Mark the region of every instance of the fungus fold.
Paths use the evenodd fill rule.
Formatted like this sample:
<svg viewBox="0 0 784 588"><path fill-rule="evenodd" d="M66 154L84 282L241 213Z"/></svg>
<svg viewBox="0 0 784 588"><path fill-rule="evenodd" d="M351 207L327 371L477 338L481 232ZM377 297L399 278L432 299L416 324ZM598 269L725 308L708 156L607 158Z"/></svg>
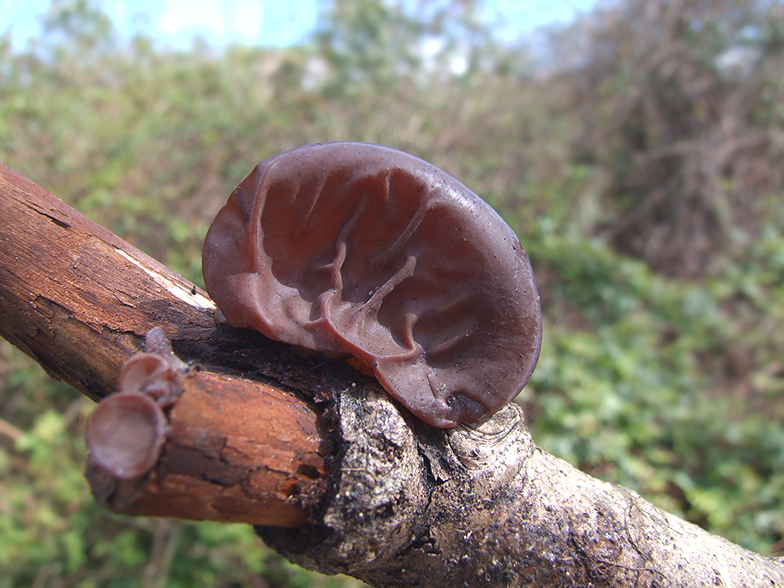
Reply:
<svg viewBox="0 0 784 588"><path fill-rule="evenodd" d="M386 391L424 421L439 428L482 420L512 400L528 381L538 358L542 332L540 304L529 260L514 232L489 205L453 177L417 157L378 145L345 142L305 146L275 156L259 164L234 191L208 231L203 250L203 272L207 290L230 326L257 330L273 339L315 350L352 355L373 372Z"/></svg>

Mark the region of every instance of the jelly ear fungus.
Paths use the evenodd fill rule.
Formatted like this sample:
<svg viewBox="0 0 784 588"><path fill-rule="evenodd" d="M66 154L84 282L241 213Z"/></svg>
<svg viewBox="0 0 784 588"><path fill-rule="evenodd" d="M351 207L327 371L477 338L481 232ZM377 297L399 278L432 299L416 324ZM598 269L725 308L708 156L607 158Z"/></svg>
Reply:
<svg viewBox="0 0 784 588"><path fill-rule="evenodd" d="M169 432L168 421L163 409L168 408L174 404L182 391L181 378L190 368L174 354L170 343L160 327L154 327L145 335L145 353L137 353L122 365L118 382L119 392L103 399L91 416L86 429L86 439L91 452L91 458L97 465L120 480L129 480L142 477L154 467L160 457Z"/></svg>
<svg viewBox="0 0 784 588"><path fill-rule="evenodd" d="M382 146L349 142L312 145L285 152L260 163L235 190L207 233L203 254L203 271L207 290L230 325L258 330L273 339L315 350L352 355L373 372L388 393L429 424L440 427L482 420L512 400L527 382L538 359L542 332L540 304L529 260L514 232L487 203L455 179L420 158Z"/></svg>

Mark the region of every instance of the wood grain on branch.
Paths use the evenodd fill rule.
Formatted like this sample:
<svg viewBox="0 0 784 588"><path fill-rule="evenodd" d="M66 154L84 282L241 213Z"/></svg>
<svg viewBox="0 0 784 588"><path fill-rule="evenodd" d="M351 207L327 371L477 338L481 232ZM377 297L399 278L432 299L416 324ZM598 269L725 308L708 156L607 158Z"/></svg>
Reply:
<svg viewBox="0 0 784 588"><path fill-rule="evenodd" d="M207 338L214 329L212 314L214 305L204 292L158 262L87 218L44 189L0 163L0 307L4 319L0 324L0 335L32 357L53 377L65 381L96 401L115 390L119 369L123 362L141 349L144 334L158 324L171 340L199 340Z"/></svg>
<svg viewBox="0 0 784 588"><path fill-rule="evenodd" d="M141 348L144 333L160 325L180 357L201 367L183 377L183 393L168 412L171 433L158 464L143 478L125 483L95 473L96 496L109 507L135 513L254 522L266 542L298 564L326 573L347 573L380 587L587 586L784 586L784 563L752 553L653 507L631 491L592 478L535 447L518 406L510 405L479 425L437 430L423 424L393 402L375 382L351 370L344 362L314 355L305 356L252 332L214 326L210 299L182 278L76 212L33 183L0 165L0 334L35 358L47 371L97 400L115 391L120 365Z"/></svg>

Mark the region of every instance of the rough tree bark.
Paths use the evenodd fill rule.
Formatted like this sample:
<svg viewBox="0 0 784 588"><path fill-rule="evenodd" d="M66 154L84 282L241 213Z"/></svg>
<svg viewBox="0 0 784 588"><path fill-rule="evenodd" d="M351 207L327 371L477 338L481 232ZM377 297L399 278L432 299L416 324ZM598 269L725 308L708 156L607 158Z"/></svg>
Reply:
<svg viewBox="0 0 784 588"><path fill-rule="evenodd" d="M632 491L596 480L538 449L527 432L521 410L513 404L480 425L438 431L419 422L385 395L378 385L337 359L305 355L252 333L214 326L212 303L204 292L84 217L35 184L0 165L0 334L37 360L51 374L98 401L115 391L121 363L142 349L143 336L151 327L161 326L180 357L199 367L183 378L183 393L168 413L172 430L160 461L146 477L130 482L94 478L95 494L105 505L125 512L252 522L265 541L297 564L326 573L347 573L377 586L784 586L784 563L745 550L651 506Z"/></svg>

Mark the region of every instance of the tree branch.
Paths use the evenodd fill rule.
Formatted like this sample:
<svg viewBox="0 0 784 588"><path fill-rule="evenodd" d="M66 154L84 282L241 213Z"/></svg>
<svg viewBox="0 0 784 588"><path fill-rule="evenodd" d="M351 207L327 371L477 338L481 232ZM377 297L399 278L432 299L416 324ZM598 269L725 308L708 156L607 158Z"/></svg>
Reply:
<svg viewBox="0 0 784 588"><path fill-rule="evenodd" d="M520 407L510 405L482 424L440 431L421 423L391 400L380 387L339 360L299 353L254 333L213 325L210 298L182 278L77 213L28 180L0 166L0 334L32 356L53 376L65 380L96 400L116 391L120 366L142 348L142 336L154 326L161 326L179 356L198 368L182 376L182 393L167 410L170 432L160 460L147 475L135 480L117 480L93 464L88 471L99 501L123 512L254 522L265 541L300 565L326 573L345 572L378 586L761 586L784 586L784 565L778 560L754 554L653 507L631 491L592 478L538 449L529 436Z"/></svg>
<svg viewBox="0 0 784 588"><path fill-rule="evenodd" d="M180 341L198 341L208 338L214 330L212 315L215 307L206 294L158 262L85 217L45 190L0 163L0 306L4 319L0 325L0 335L32 357L53 377L67 382L96 401L115 390L120 365L140 349L145 332L159 324L170 339Z"/></svg>
<svg viewBox="0 0 784 588"><path fill-rule="evenodd" d="M169 414L171 432L160 462L142 481L113 481L92 466L88 473L97 499L105 506L122 512L300 527L324 499L327 485L325 457L329 454L321 435L316 406L284 390L208 372L210 366L221 365L251 374L260 370L304 389L321 384L310 370L314 361L291 361L292 352L258 335L216 328L213 319L214 305L205 292L87 218L29 180L0 164L0 323L0 335L34 358L52 377L65 381L96 401L117 391L120 366L141 349L145 333L156 326L161 327L184 358L204 368L183 378L184 393ZM272 424L265 427L249 427L249 416Z"/></svg>

